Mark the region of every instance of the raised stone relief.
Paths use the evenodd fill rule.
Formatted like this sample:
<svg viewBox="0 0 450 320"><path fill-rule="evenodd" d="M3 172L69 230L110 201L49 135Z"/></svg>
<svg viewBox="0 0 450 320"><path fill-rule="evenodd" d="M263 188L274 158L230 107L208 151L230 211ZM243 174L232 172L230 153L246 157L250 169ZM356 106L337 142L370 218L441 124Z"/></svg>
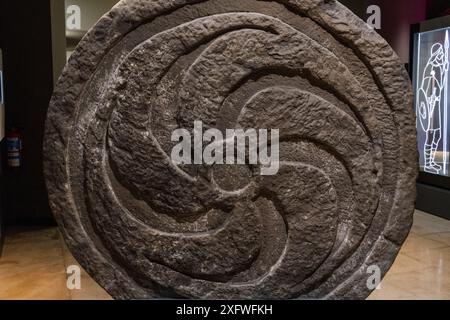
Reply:
<svg viewBox="0 0 450 320"><path fill-rule="evenodd" d="M369 267L377 265L383 275L388 271L411 227L415 196L415 182L418 170L415 125L410 84L406 71L388 44L362 21L336 1L310 0L123 0L103 17L81 42L73 54L58 83L49 109L45 145L45 168L50 202L63 235L72 253L93 278L116 299L174 298L265 299L364 299L374 288L368 286ZM220 130L238 128L277 128L280 133L280 168L276 176L255 175L255 167L242 165L207 166L174 164L169 156L174 145L170 135L176 128L192 128L195 120Z"/></svg>

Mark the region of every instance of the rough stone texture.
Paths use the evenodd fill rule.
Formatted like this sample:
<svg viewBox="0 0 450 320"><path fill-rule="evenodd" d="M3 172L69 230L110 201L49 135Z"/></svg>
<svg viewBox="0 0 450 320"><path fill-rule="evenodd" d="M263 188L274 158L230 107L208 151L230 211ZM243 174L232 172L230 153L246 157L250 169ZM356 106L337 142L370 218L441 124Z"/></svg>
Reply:
<svg viewBox="0 0 450 320"><path fill-rule="evenodd" d="M124 0L104 16L82 41L71 58L58 84L49 110L45 146L45 163L50 202L68 246L85 269L115 298L321 298L325 299L366 298L371 291L366 287L368 266L378 265L384 274L388 271L410 229L415 197L415 181L418 169L411 89L406 72L393 51L383 39L338 2L319 0ZM213 128L280 128L282 166L279 174L271 177L259 177L251 167L233 166L201 167L176 167L170 160L172 129L192 126L194 120L201 120Z"/></svg>

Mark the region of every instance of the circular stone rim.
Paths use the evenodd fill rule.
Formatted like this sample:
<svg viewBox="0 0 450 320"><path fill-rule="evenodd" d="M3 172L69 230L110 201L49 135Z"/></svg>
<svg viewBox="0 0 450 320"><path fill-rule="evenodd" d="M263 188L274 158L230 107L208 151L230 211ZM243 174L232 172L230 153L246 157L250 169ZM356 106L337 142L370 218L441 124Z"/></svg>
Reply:
<svg viewBox="0 0 450 320"><path fill-rule="evenodd" d="M98 250L84 228L71 195L67 164L68 155L66 149L72 128L76 110L75 105L86 84L95 72L97 63L101 61L103 57L121 38L141 24L159 15L184 6L209 1L203 0L122 0L97 22L88 32L74 51L55 88L48 112L44 142L44 169L50 204L63 236L70 250L85 269L105 290L115 298L126 299L157 297L157 294L149 289L143 289ZM416 179L418 175L418 152L416 145L415 119L412 106L412 90L408 75L397 56L387 42L365 23L344 6L335 0L272 0L296 12L303 14L336 37L338 41L349 46L371 72L397 120L399 140L399 161L404 169L399 174L391 212L382 234L373 245L363 264L359 267L344 281L327 280L319 286L328 292L324 299L367 298L372 291L366 285L367 275L365 270L370 264L370 259L385 252L395 257L408 234L412 223L412 216L415 206ZM384 276L394 262L389 260L381 269ZM101 30L104 37L98 37L97 30ZM355 291L355 283L360 284ZM388 56L389 63L385 63Z"/></svg>

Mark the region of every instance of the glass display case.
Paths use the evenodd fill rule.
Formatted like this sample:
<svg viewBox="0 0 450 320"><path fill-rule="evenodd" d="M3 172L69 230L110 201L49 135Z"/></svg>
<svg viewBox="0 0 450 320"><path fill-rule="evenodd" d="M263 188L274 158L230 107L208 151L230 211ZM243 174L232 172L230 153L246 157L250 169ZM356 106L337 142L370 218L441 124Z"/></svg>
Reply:
<svg viewBox="0 0 450 320"><path fill-rule="evenodd" d="M420 156L420 167L421 171L429 174L450 177L449 171L450 167L450 130L449 126L450 122L450 95L449 68L450 27L423 32L419 32L415 35L414 48L414 59L413 84L415 95L415 107L417 118L418 145Z"/></svg>
<svg viewBox="0 0 450 320"><path fill-rule="evenodd" d="M449 67L450 57L450 15L414 24L411 30L411 46L410 69L415 97L414 106L417 118L418 149L420 156L420 171L417 186L417 194L416 209L433 214L450 220L450 72Z"/></svg>

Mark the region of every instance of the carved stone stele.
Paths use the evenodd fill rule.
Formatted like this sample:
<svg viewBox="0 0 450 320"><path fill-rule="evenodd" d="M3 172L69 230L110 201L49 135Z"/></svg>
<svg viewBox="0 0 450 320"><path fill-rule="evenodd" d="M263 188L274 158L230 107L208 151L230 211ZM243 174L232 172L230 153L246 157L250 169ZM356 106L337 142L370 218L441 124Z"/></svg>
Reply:
<svg viewBox="0 0 450 320"><path fill-rule="evenodd" d="M58 83L49 109L45 145L45 169L51 206L70 250L87 272L115 298L230 298L321 299L366 298L374 287L367 285L374 265L386 274L410 230L415 198L415 182L418 169L412 95L407 73L392 49L378 34L336 1L312 0L126 0L120 2L91 29L74 52ZM192 127L195 119L218 129L247 128L280 129L281 169L275 176L260 176L252 166L177 166L170 161L173 129Z"/></svg>

